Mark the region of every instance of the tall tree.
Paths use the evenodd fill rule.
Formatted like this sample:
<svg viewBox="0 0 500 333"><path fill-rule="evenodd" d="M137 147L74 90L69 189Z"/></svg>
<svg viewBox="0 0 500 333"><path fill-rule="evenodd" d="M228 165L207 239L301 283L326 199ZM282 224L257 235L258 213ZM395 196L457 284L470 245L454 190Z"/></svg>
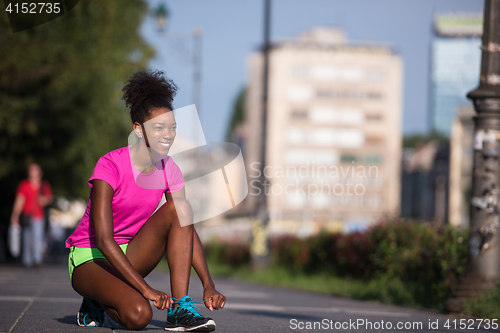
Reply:
<svg viewBox="0 0 500 333"><path fill-rule="evenodd" d="M234 132L237 126L242 124L245 120L244 117L245 117L244 113L246 93L246 87L243 87L238 93L233 103L233 107L231 115L231 119L226 132L226 141L232 141Z"/></svg>
<svg viewBox="0 0 500 333"><path fill-rule="evenodd" d="M0 224L7 222L18 181L26 176L26 163L36 161L42 165L46 178L52 183L56 194L75 197L88 197L89 191L87 181L99 157L109 151L127 144L127 136L131 129L130 119L121 97L121 89L126 79L135 71L143 68L154 52L141 38L137 30L148 8L142 0L130 0L125 3L117 0L101 1L80 1L75 8L65 15L47 23L15 34L11 32L6 14L0 17L0 134Z"/></svg>

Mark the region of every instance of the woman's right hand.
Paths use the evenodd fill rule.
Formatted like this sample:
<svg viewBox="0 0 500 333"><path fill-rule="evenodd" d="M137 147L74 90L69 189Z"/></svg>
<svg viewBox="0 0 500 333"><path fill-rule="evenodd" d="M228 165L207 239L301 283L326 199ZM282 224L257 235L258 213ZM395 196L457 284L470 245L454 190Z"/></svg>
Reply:
<svg viewBox="0 0 500 333"><path fill-rule="evenodd" d="M156 307L160 310L168 309L170 307L171 301L170 296L167 294L163 292L154 289L150 289L144 293L143 294L144 297L149 300L153 301L153 305Z"/></svg>

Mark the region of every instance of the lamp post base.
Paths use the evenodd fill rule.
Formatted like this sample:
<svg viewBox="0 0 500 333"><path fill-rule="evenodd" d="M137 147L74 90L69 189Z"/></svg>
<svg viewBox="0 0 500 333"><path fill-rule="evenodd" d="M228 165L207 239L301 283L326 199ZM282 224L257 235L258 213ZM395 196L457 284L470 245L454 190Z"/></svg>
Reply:
<svg viewBox="0 0 500 333"><path fill-rule="evenodd" d="M470 273L463 279L462 279L452 298L448 299L445 304L445 311L449 313L462 313L464 309L463 306L465 302L470 301L477 298L486 293L496 286L497 280L488 280L480 275L472 273Z"/></svg>

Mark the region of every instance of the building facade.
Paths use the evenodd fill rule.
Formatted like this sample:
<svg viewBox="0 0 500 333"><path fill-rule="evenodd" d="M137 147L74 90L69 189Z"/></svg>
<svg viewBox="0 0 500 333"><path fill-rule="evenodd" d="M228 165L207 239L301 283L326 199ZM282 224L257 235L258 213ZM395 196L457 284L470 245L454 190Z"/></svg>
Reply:
<svg viewBox="0 0 500 333"><path fill-rule="evenodd" d="M398 214L400 198L401 123L402 107L402 82L403 68L401 58L386 46L372 44L366 45L347 43L341 30L329 28L317 28L300 35L297 39L274 44L270 52L269 93L266 141L266 176L268 183L263 186L259 183L262 130L261 120L262 54L257 52L250 57L248 89L246 97L244 154L250 194L244 202L250 212L260 191L266 191L270 216L270 232L308 235L325 228L334 231L349 231L361 229L385 215Z"/></svg>
<svg viewBox="0 0 500 333"><path fill-rule="evenodd" d="M434 22L434 36L431 48L431 125L432 129L449 137L451 133L452 125L460 108L472 106L472 102L465 97L467 93L477 87L479 80L481 52L482 18L481 14L450 14L446 15L436 15Z"/></svg>

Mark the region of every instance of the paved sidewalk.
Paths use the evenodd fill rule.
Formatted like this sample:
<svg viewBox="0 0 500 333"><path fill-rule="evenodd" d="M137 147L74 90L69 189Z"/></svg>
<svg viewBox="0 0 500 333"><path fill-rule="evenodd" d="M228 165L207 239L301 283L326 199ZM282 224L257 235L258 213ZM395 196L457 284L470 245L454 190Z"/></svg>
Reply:
<svg viewBox="0 0 500 333"><path fill-rule="evenodd" d="M226 309L210 312L203 305L200 313L213 317L217 324L216 332L306 332L331 331L354 332L377 332L383 330L370 328L364 326L353 328L352 323L359 320L396 325L400 323L422 323L422 327L399 330L393 327L392 332L482 332L492 332L493 330L477 329L476 325L464 330L443 327L447 320L457 319L457 324L461 318L430 311L417 310L309 293L256 285L223 279L215 279L216 286L228 299ZM10 266L0 266L0 332L87 332L91 331L98 332L112 331L108 328L89 328L77 326L75 317L81 302L81 297L73 291L70 285L67 271L64 266L49 266L39 270ZM168 274L155 271L146 279L153 288L168 291ZM153 319L146 330L154 330L163 331L166 313L155 309ZM331 320L332 325L343 325L344 329L307 329L307 323L321 322ZM202 299L202 288L197 278L193 278L190 287L190 295L196 299ZM428 330L428 323L439 321L439 330Z"/></svg>

